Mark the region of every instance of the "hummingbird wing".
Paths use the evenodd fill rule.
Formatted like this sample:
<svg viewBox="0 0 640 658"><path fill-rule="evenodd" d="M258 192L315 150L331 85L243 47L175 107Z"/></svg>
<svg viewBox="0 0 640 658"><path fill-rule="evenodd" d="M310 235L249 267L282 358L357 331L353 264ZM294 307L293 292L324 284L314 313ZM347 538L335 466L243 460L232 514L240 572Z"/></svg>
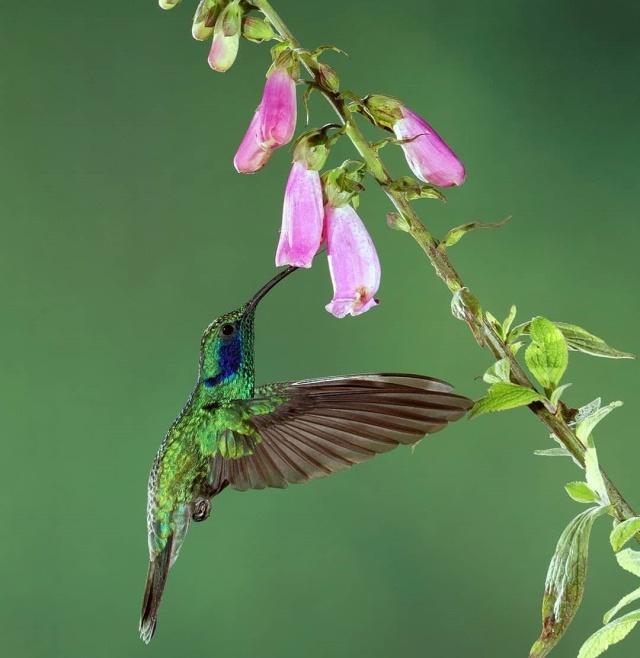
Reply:
<svg viewBox="0 0 640 658"><path fill-rule="evenodd" d="M236 435L236 442L246 441L250 449L234 460L218 454L213 458L211 475L212 491L219 492L228 485L239 490L285 487L290 483L301 483L339 471L388 451L401 444L414 444L424 436L441 430L450 422L461 418L474 403L468 398L455 394L452 387L444 381L418 375L394 374L368 374L306 380L258 387L254 399L236 402L243 405L250 418L249 423L256 434L252 437Z"/></svg>

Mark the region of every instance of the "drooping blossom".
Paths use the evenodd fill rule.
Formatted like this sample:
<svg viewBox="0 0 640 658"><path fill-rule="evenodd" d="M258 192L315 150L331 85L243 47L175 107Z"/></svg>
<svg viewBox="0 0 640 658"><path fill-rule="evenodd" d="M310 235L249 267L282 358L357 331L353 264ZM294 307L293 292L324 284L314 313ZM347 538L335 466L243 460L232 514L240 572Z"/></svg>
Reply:
<svg viewBox="0 0 640 658"><path fill-rule="evenodd" d="M234 157L234 167L240 173L250 174L258 171L265 166L271 156L273 149L262 147L259 137L258 129L260 118L260 107L254 114L246 133Z"/></svg>
<svg viewBox="0 0 640 658"><path fill-rule="evenodd" d="M401 144L406 160L414 175L424 182L441 187L460 185L465 181L465 167L453 151L425 119L403 106L401 110L403 117L393 124L393 131L398 140L404 140Z"/></svg>
<svg viewBox="0 0 640 658"><path fill-rule="evenodd" d="M368 96L363 100L367 111L377 124L392 131L400 142L407 162L415 176L424 182L442 187L463 184L465 177L465 170L462 162L427 121L407 108L400 100L391 97L377 94Z"/></svg>
<svg viewBox="0 0 640 658"><path fill-rule="evenodd" d="M309 268L322 242L324 212L321 181L319 171L309 168L304 161L298 160L293 163L285 191L281 232L276 253L276 266L291 265Z"/></svg>
<svg viewBox="0 0 640 658"><path fill-rule="evenodd" d="M260 140L263 146L275 148L288 144L291 140L295 132L297 113L297 107L295 83L286 67L278 66L273 69L268 76L264 88L261 104L259 131Z"/></svg>
<svg viewBox="0 0 640 658"><path fill-rule="evenodd" d="M288 143L292 138L295 131L297 106L296 101L295 83L285 67L275 67L270 73L267 79L260 104L239 147L234 160L235 169L241 173L254 173L264 166L268 160L273 150Z"/></svg>
<svg viewBox="0 0 640 658"><path fill-rule="evenodd" d="M213 33L213 39L208 58L208 62L211 68L218 72L225 72L230 69L236 59L238 53L241 31L242 10L238 2L233 2L227 5L216 21Z"/></svg>
<svg viewBox="0 0 640 658"><path fill-rule="evenodd" d="M378 303L374 296L379 288L381 271L379 260L373 242L362 221L354 209L350 204L334 207L328 202L325 207L325 233L329 266L334 292L332 301L326 306L327 311L339 319L349 314L354 316L364 313Z"/></svg>

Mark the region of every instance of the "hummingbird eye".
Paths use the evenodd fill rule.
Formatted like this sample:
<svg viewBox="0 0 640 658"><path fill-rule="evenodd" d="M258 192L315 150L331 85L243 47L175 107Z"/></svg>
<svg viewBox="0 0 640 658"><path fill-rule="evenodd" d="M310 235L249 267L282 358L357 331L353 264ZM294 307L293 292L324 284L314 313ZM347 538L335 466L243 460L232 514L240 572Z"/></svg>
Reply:
<svg viewBox="0 0 640 658"><path fill-rule="evenodd" d="M226 337L231 337L235 332L235 326L227 323L228 324L224 324L221 328L221 334Z"/></svg>

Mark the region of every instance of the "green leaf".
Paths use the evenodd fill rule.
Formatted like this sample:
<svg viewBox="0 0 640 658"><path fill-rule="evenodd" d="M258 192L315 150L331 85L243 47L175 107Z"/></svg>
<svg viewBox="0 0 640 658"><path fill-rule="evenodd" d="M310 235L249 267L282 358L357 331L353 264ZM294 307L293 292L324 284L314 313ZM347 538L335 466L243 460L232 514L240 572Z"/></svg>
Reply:
<svg viewBox="0 0 640 658"><path fill-rule="evenodd" d="M550 401L554 407L557 405L564 391L572 385L571 383L567 383L557 387L552 393L550 397Z"/></svg>
<svg viewBox="0 0 640 658"><path fill-rule="evenodd" d="M381 140L371 143L371 148L377 153L388 145L397 143L396 139L392 137L388 137Z"/></svg>
<svg viewBox="0 0 640 658"><path fill-rule="evenodd" d="M311 96L316 87L312 84L308 84L303 94L303 103L305 110L305 125L308 125L310 120L309 100Z"/></svg>
<svg viewBox="0 0 640 658"><path fill-rule="evenodd" d="M640 532L640 517L633 517L617 524L613 529L610 535L610 542L612 547L615 552L618 552L636 533Z"/></svg>
<svg viewBox="0 0 640 658"><path fill-rule="evenodd" d="M567 344L561 332L548 320L538 316L531 322L530 333L532 343L526 348L525 359L527 365L540 384L547 390L553 390L559 383L568 365L568 351Z"/></svg>
<svg viewBox="0 0 640 658"><path fill-rule="evenodd" d="M500 228L510 219L508 218L500 222L493 223L473 222L464 224L456 227L448 231L448 232L439 244L439 247L446 248L454 245L458 243L466 233L478 229Z"/></svg>
<svg viewBox="0 0 640 658"><path fill-rule="evenodd" d="M626 352L620 351L607 345L604 340L588 332L584 329L578 326L561 322L554 322L555 326L561 331L565 338L570 349L599 357L623 359L632 359L636 358L634 354Z"/></svg>
<svg viewBox="0 0 640 658"><path fill-rule="evenodd" d="M310 54L313 58L317 58L326 51L330 51L341 55L346 57L350 57L347 52L332 44L323 44L312 51Z"/></svg>
<svg viewBox="0 0 640 658"><path fill-rule="evenodd" d="M564 486L570 497L577 502L584 503L593 503L598 501L599 499L598 495L590 488L586 482L579 481L571 482Z"/></svg>
<svg viewBox="0 0 640 658"><path fill-rule="evenodd" d="M599 497L602 504L605 505L609 504L608 492L601 472L599 466L598 457L593 440L590 436L587 441L587 447L585 453L585 473L587 484Z"/></svg>
<svg viewBox="0 0 640 658"><path fill-rule="evenodd" d="M619 359L634 359L637 357L632 353L620 351L607 345L602 339L590 333L578 326L561 322L552 322L562 333L566 341L569 348L574 351L579 351L594 356ZM530 333L531 322L525 322L515 327L510 333L509 340L512 341L522 335Z"/></svg>
<svg viewBox="0 0 640 658"><path fill-rule="evenodd" d="M415 179L409 176L403 176L391 182L390 188L395 191L400 192L406 195L407 199L412 200L423 198L429 198L445 200L445 196L438 190L430 185L419 182Z"/></svg>
<svg viewBox="0 0 640 658"><path fill-rule="evenodd" d="M503 358L494 363L483 375L483 379L486 383L493 384L501 382L510 382L510 363L507 358Z"/></svg>
<svg viewBox="0 0 640 658"><path fill-rule="evenodd" d="M503 339L506 340L514 320L516 316L517 311L517 307L513 304L510 308L509 314L502 324Z"/></svg>
<svg viewBox="0 0 640 658"><path fill-rule="evenodd" d="M476 402L474 406L469 413L469 418L487 413L502 411L528 405L543 398L537 392L532 389L514 384L500 382L493 384L489 389L487 395Z"/></svg>
<svg viewBox="0 0 640 658"><path fill-rule="evenodd" d="M528 334L531 322L529 321L515 326L509 331L508 336L508 342L512 342L516 340L522 336Z"/></svg>
<svg viewBox="0 0 640 658"><path fill-rule="evenodd" d="M488 311L485 311L485 317L486 319L498 335L502 335L502 325L493 314Z"/></svg>
<svg viewBox="0 0 640 658"><path fill-rule="evenodd" d="M608 624L611 620L617 613L617 612L630 603L640 598L640 588L638 588L631 592L622 598L615 606L605 613L603 620L603 624Z"/></svg>
<svg viewBox="0 0 640 658"><path fill-rule="evenodd" d="M600 397L599 397L584 405L579 408L574 421L576 425L586 418L590 416L600 409L602 401Z"/></svg>
<svg viewBox="0 0 640 658"><path fill-rule="evenodd" d="M426 199L434 199L443 201L447 199L439 190L427 184L423 184L419 189L409 193L408 196L409 200Z"/></svg>
<svg viewBox="0 0 640 658"><path fill-rule="evenodd" d="M608 624L597 631L586 640L579 651L578 658L597 658L612 645L618 643L626 637L640 620L640 610L636 610Z"/></svg>
<svg viewBox="0 0 640 658"><path fill-rule="evenodd" d="M534 451L534 455L538 456L551 457L571 457L571 453L567 449L563 447L557 447L559 448L543 449Z"/></svg>
<svg viewBox="0 0 640 658"><path fill-rule="evenodd" d="M634 575L640 577L640 552L629 548L627 548L617 553L616 558L620 566Z"/></svg>
<svg viewBox="0 0 640 658"><path fill-rule="evenodd" d="M581 603L585 586L590 533L595 519L606 511L604 507L591 507L575 517L567 526L560 537L548 569L542 604L542 628L540 636L531 649L529 658L544 658L560 640L575 616Z"/></svg>
<svg viewBox="0 0 640 658"><path fill-rule="evenodd" d="M613 410L623 405L622 401L615 401L604 407L598 407L591 413L579 419L577 417L576 434L580 440L584 443L591 434L596 425L608 415Z"/></svg>
<svg viewBox="0 0 640 658"><path fill-rule="evenodd" d="M510 349L513 354L516 355L522 347L523 346L523 342L518 341L520 342L514 342L509 344Z"/></svg>

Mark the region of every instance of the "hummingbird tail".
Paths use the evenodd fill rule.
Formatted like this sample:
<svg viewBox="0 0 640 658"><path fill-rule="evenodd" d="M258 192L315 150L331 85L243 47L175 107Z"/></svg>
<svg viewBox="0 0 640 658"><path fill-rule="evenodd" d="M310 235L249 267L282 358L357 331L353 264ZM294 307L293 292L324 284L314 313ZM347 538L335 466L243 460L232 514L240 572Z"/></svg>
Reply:
<svg viewBox="0 0 640 658"><path fill-rule="evenodd" d="M163 549L149 564L148 572L142 605L139 629L141 639L147 644L151 641L156 627L158 610L166 582L167 575L170 567L173 541L172 535L168 540L166 545Z"/></svg>

